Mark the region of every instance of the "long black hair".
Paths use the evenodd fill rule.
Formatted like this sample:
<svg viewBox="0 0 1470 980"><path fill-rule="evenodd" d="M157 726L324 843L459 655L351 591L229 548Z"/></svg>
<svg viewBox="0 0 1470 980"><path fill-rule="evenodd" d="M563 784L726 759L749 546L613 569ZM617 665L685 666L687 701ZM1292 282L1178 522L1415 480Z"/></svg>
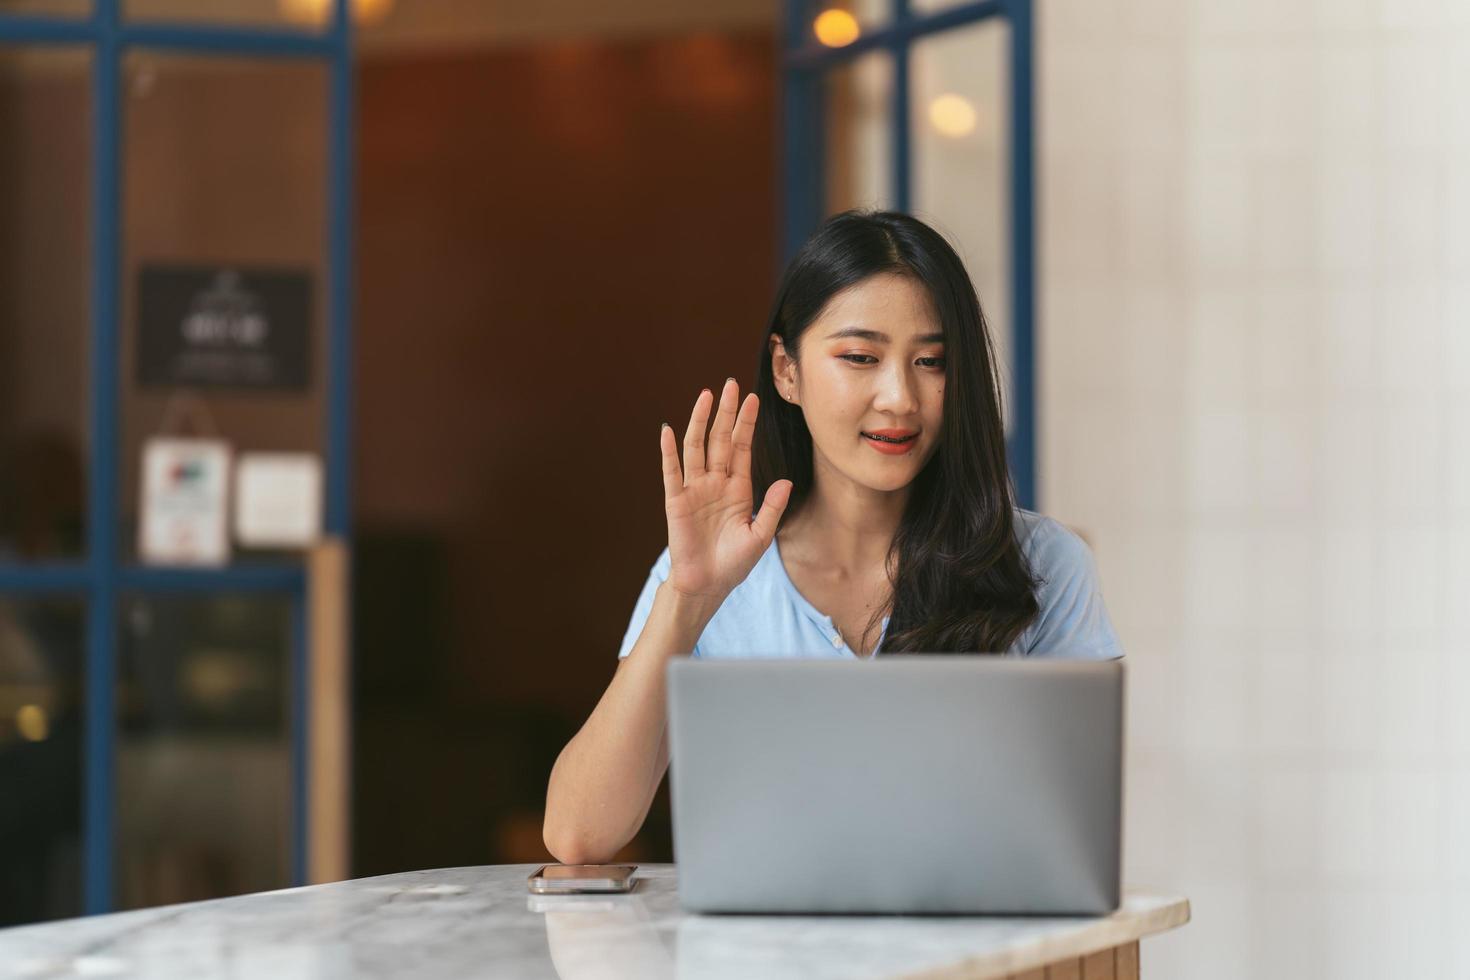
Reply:
<svg viewBox="0 0 1470 980"><path fill-rule="evenodd" d="M1004 653L1038 614L1035 579L1015 536L1014 495L1006 459L999 382L992 343L974 286L959 256L941 234L911 215L889 211L851 210L830 217L804 244L785 269L761 349L755 391L761 404L752 451L753 498L761 501L772 482L784 478L793 481L788 518L807 501L813 485L813 446L801 407L781 399L775 384L770 337L779 337L788 355L798 362L801 336L836 294L878 273L908 275L926 287L941 323L945 347L945 390L940 445L915 479L886 561L894 587L882 653ZM878 608L867 628L877 627L886 609Z"/></svg>

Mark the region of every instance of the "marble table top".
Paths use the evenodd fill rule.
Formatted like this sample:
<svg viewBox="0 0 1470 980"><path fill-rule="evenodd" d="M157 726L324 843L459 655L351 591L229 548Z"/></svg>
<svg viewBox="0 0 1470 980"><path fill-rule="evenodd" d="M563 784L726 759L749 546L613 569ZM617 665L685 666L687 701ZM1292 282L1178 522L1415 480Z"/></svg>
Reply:
<svg viewBox="0 0 1470 980"><path fill-rule="evenodd" d="M592 980L683 978L989 978L1102 949L1182 925L1190 919L1188 901L1178 897L1129 890L1122 907L1111 916L1074 918L867 916L715 916L684 913L678 906L674 865L640 865L636 889L628 895L535 896L527 893L526 878L537 865L500 865L410 872L0 930L0 978L125 977L252 980L505 977Z"/></svg>

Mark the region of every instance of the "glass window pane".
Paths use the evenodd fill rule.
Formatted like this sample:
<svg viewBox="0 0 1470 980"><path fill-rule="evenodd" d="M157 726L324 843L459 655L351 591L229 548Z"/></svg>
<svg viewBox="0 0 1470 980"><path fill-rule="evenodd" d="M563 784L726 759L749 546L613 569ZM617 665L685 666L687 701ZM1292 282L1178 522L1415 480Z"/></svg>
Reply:
<svg viewBox="0 0 1470 980"><path fill-rule="evenodd" d="M972 2L974 0L909 0L911 12L916 15L927 15Z"/></svg>
<svg viewBox="0 0 1470 980"><path fill-rule="evenodd" d="M137 52L125 62L124 221L121 376L122 438L120 465L123 554L136 554L140 464L145 440L158 435L219 436L236 451L322 452L324 444L327 298L326 219L328 76L324 63L189 57ZM183 329L189 310L218 303L259 304L268 322L267 373L252 376L255 354L235 338L184 343ZM196 360L200 354L224 361Z"/></svg>
<svg viewBox="0 0 1470 980"><path fill-rule="evenodd" d="M81 17L91 14L91 0L0 0L0 14L30 14L57 17Z"/></svg>
<svg viewBox="0 0 1470 980"><path fill-rule="evenodd" d="M79 600L0 600L0 870L0 927L82 915L82 847L84 607Z"/></svg>
<svg viewBox="0 0 1470 980"><path fill-rule="evenodd" d="M90 56L84 49L0 47L0 563L77 557L85 548L88 347L90 244Z"/></svg>
<svg viewBox="0 0 1470 980"><path fill-rule="evenodd" d="M132 598L122 603L119 642L117 770L117 908L126 909L285 887L290 884L291 824L291 610L288 600L272 597Z"/></svg>
<svg viewBox="0 0 1470 980"><path fill-rule="evenodd" d="M913 212L939 229L956 245L974 281L997 351L1007 418L1011 415L1010 351L1011 347L1009 161L1009 26L1001 19L992 19L921 39L913 46L911 119L913 124L912 197Z"/></svg>
<svg viewBox="0 0 1470 980"><path fill-rule="evenodd" d="M878 52L828 72L823 79L823 93L826 115L825 152L826 214L831 214L854 207L892 207L892 123L891 104L893 85L892 60L886 53Z"/></svg>

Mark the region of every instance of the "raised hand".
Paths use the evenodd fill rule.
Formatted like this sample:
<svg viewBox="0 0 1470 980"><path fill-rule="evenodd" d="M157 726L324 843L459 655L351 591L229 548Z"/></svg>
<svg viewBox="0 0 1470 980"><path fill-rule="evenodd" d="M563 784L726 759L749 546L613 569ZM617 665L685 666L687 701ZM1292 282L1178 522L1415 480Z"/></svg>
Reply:
<svg viewBox="0 0 1470 980"><path fill-rule="evenodd" d="M720 602L743 581L772 541L792 488L791 480L778 480L769 487L759 513L752 519L751 451L759 397L750 392L737 412L738 384L730 378L724 386L706 447L706 435L713 395L707 388L697 397L684 440L684 460L682 471L672 428L666 425L661 429L660 440L671 568L668 584L682 594Z"/></svg>

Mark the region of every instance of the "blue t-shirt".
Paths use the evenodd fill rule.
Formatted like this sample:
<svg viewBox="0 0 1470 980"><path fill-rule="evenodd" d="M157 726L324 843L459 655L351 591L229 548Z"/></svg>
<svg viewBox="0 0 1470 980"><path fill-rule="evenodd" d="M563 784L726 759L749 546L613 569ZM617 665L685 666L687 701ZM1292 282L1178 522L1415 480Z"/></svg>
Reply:
<svg viewBox="0 0 1470 980"><path fill-rule="evenodd" d="M1105 609L1092 556L1082 539L1055 520L1017 507L1015 527L1024 554L1040 581L1037 595L1040 613L1005 653L1016 656L1104 659L1122 657L1122 650ZM775 538L744 581L733 590L706 626L693 651L694 657L815 657L861 659L845 643L831 617L821 613L793 586L781 559ZM618 655L626 657L636 642L651 611L656 590L671 572L667 546L656 560L637 600ZM882 636L886 636L888 617L884 617Z"/></svg>

